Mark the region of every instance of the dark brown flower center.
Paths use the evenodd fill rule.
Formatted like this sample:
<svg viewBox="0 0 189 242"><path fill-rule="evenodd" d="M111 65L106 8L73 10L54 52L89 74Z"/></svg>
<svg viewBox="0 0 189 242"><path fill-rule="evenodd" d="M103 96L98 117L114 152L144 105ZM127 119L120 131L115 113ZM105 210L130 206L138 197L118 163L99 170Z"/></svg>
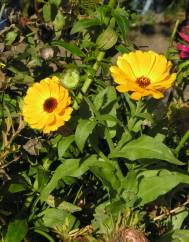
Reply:
<svg viewBox="0 0 189 242"><path fill-rule="evenodd" d="M142 76L136 79L136 83L142 88L145 88L151 83L149 78Z"/></svg>
<svg viewBox="0 0 189 242"><path fill-rule="evenodd" d="M44 110L49 113L53 112L55 108L56 108L58 103L56 99L52 97L51 97L47 99L46 99L43 105Z"/></svg>

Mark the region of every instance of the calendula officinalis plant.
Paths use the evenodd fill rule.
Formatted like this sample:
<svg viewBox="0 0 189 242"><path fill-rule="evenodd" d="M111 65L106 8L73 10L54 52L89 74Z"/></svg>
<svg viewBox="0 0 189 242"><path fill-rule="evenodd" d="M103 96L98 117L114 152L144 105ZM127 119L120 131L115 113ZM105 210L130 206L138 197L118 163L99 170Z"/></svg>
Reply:
<svg viewBox="0 0 189 242"><path fill-rule="evenodd" d="M94 0L71 1L57 0L37 1L39 0L13 2L8 0L2 0L0 8L0 82L1 114L0 125L1 129L0 174L1 183L0 194L0 236L2 242L41 242L45 241L84 242L148 242L189 242L188 219L189 189L188 149L189 133L188 80L189 53L188 48L189 36L187 19L175 19L175 15L171 14L172 31L168 50L164 53L158 53L143 46L137 46L129 39L129 33L145 18L132 8L135 2L110 0L105 2ZM174 13L175 7L184 13L186 1L173 2L170 8Z"/></svg>

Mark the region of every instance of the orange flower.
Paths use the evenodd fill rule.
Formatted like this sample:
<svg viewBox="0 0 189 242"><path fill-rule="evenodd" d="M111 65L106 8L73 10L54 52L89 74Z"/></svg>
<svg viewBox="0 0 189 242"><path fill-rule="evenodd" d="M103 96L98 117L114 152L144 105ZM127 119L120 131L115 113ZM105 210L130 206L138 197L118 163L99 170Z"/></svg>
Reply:
<svg viewBox="0 0 189 242"><path fill-rule="evenodd" d="M114 80L118 85L116 88L121 93L132 91L131 98L138 101L141 97L146 96L151 96L156 99L162 98L164 95L164 91L171 87L176 78L176 73L170 74L170 69L172 65L170 61L167 60L165 56L156 53L152 51L145 52L139 51L135 51L128 54L124 54L118 57L117 66L111 66L110 69L111 74Z"/></svg>
<svg viewBox="0 0 189 242"><path fill-rule="evenodd" d="M24 119L32 128L39 129L43 130L44 133L48 133L51 131L55 131L67 121L71 118L71 114L73 110L69 105L71 104L71 99L69 96L68 90L61 86L59 79L55 76L43 79L39 83L35 83L27 90L27 94L24 98L23 109L23 113Z"/></svg>

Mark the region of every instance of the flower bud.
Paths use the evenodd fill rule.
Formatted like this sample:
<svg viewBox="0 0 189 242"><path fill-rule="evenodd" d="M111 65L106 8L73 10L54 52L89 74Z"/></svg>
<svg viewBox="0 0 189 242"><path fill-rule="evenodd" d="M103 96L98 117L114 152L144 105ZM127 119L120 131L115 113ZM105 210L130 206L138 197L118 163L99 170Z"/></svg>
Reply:
<svg viewBox="0 0 189 242"><path fill-rule="evenodd" d="M60 80L63 86L68 89L74 89L78 86L80 75L79 77L79 73L77 69L72 68L70 69L65 70L65 72L60 76L59 77Z"/></svg>
<svg viewBox="0 0 189 242"><path fill-rule="evenodd" d="M113 29L114 28L108 27L105 31L101 33L97 39L96 43L98 48L102 50L107 50L111 48L116 44L117 40L118 37L116 33Z"/></svg>

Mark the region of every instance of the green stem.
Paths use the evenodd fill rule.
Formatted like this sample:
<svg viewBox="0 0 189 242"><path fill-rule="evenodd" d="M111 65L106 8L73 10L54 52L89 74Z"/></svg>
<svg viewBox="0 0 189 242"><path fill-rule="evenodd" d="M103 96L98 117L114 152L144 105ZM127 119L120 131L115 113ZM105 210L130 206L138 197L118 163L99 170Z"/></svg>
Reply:
<svg viewBox="0 0 189 242"><path fill-rule="evenodd" d="M110 153L113 152L114 148L114 146L113 142L111 138L111 135L110 135L108 127L106 127L105 131L105 135L110 151Z"/></svg>
<svg viewBox="0 0 189 242"><path fill-rule="evenodd" d="M178 155L180 151L183 147L185 143L189 138L189 130L188 130L181 139L175 150L176 154L177 155Z"/></svg>
<svg viewBox="0 0 189 242"><path fill-rule="evenodd" d="M78 103L79 102L83 99L83 97L82 93L86 93L91 84L93 80L92 78L88 77L87 78L84 83L81 89L81 91L78 95L77 97L77 101L74 102L73 107L76 111L79 108ZM94 64L93 66L93 70L97 71L100 65L100 63L104 57L105 53L106 52L101 51L98 53L97 60Z"/></svg>
<svg viewBox="0 0 189 242"><path fill-rule="evenodd" d="M80 103L82 101L83 97L82 93L86 93L91 84L93 80L93 79L88 76L83 85L81 89L81 91L78 95L76 99L73 104L73 109L78 110L79 106L78 103ZM97 71L100 65L100 63L103 59L105 55L105 52L103 51L99 51L97 57L97 59L93 66L93 70ZM110 8L114 8L116 4L116 0L109 0L108 7Z"/></svg>
<svg viewBox="0 0 189 242"><path fill-rule="evenodd" d="M174 26L174 29L173 29L169 43L169 48L168 46L167 51L165 55L168 59L169 49L170 47L171 49L174 40L175 38L175 34L176 36L177 31L180 21L181 20L176 20L176 22Z"/></svg>
<svg viewBox="0 0 189 242"><path fill-rule="evenodd" d="M94 63L93 68L96 72L97 71L100 65L100 61L104 58L105 52L101 51L98 53L97 59L98 60ZM88 77L85 82L82 88L81 89L83 93L87 93L86 92L88 89L90 85L93 80L94 79L92 79Z"/></svg>
<svg viewBox="0 0 189 242"><path fill-rule="evenodd" d="M177 32L177 31L180 21L181 20L177 19L172 33L169 45L169 47L171 47L173 42L175 38L175 36Z"/></svg>

